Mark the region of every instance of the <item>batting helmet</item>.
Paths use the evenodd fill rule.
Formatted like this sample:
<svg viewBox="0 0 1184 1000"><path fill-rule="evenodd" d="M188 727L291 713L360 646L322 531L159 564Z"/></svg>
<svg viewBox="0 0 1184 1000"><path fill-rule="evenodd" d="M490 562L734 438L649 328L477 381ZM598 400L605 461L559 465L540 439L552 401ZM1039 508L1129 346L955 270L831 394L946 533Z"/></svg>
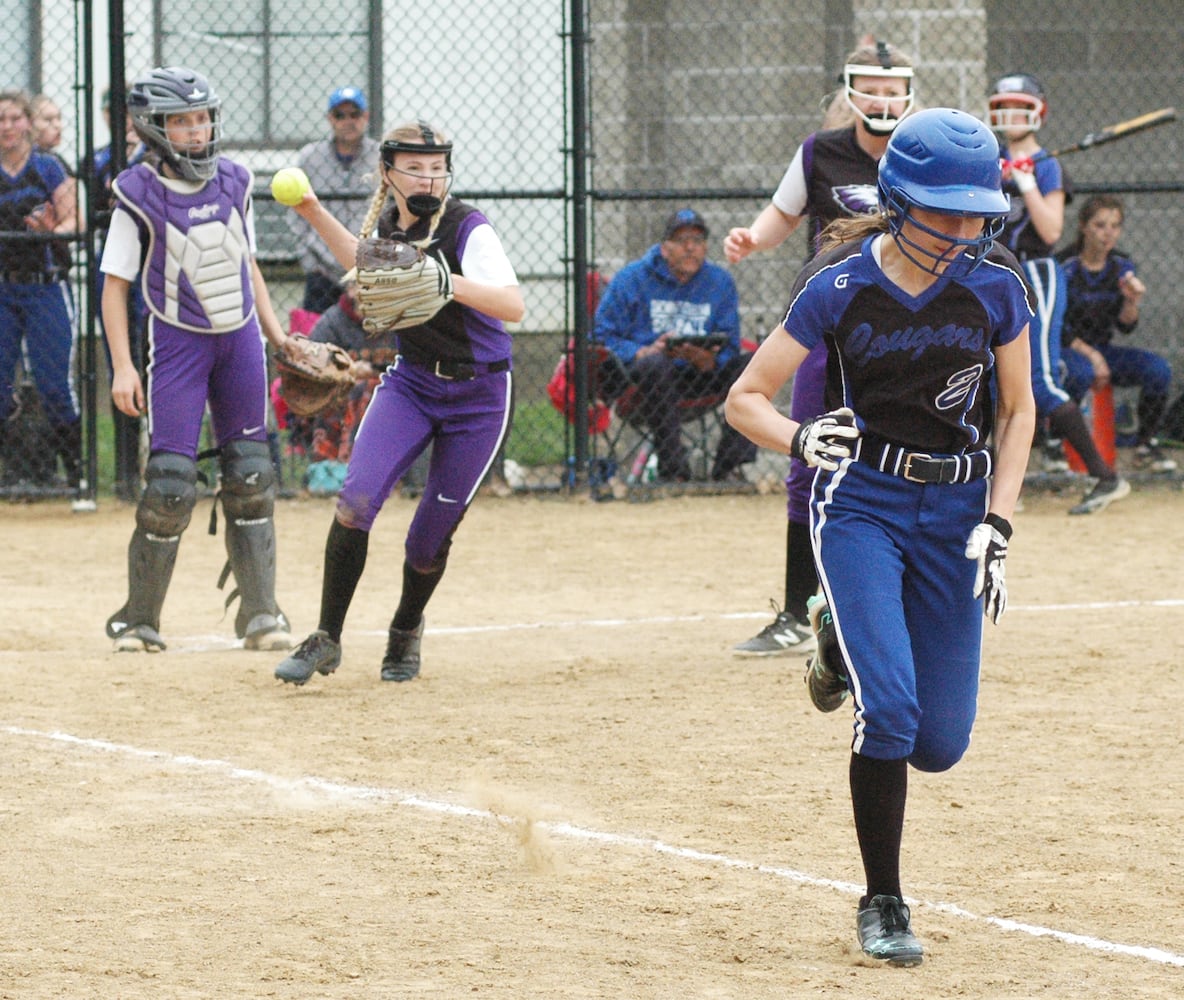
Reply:
<svg viewBox="0 0 1184 1000"><path fill-rule="evenodd" d="M1005 131L1018 128L1037 131L1045 120L1048 110L1043 87L1039 80L1030 74L1010 74L995 81L988 99L988 117L991 128L996 131Z"/></svg>
<svg viewBox="0 0 1184 1000"><path fill-rule="evenodd" d="M891 234L906 257L927 271L955 276L968 274L984 259L995 237L1000 234L1011 200L1003 194L999 144L992 133L979 119L955 109L937 108L920 111L903 119L892 135L878 169L878 195L881 210L887 215ZM955 216L983 218L988 222L977 236L963 240L927 227L911 216L914 208ZM940 256L915 242L904 231L905 222L951 246Z"/></svg>
<svg viewBox="0 0 1184 1000"><path fill-rule="evenodd" d="M164 67L155 69L135 80L127 98L127 105L135 130L142 140L184 179L196 181L212 179L216 171L222 132L220 109L221 101L205 76L183 67ZM211 125L209 141L199 149L175 146L167 134L166 123L168 115L208 109Z"/></svg>

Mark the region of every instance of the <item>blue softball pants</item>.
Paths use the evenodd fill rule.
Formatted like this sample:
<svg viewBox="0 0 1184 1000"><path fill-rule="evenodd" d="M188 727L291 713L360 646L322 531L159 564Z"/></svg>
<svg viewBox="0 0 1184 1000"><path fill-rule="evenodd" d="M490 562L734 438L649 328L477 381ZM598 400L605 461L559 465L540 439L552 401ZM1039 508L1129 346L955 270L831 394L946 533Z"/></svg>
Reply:
<svg viewBox="0 0 1184 1000"><path fill-rule="evenodd" d="M987 479L964 484L920 484L884 473L866 464L847 459L835 473L818 470L812 488L810 522L815 557L847 670L854 706L853 752L876 759L905 759L919 770L937 772L953 767L967 749L976 712L983 618L982 600L973 598L975 563L964 556L967 538L986 513Z"/></svg>

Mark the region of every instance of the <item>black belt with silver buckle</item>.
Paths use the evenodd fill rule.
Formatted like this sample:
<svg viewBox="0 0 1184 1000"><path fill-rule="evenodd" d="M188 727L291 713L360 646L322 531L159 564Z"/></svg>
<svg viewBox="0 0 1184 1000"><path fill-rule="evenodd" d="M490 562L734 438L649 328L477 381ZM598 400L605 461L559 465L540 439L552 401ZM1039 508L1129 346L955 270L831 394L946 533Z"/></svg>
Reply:
<svg viewBox="0 0 1184 1000"><path fill-rule="evenodd" d="M0 281L11 284L47 285L55 283L58 279L56 275L41 271L8 271L0 273Z"/></svg>
<svg viewBox="0 0 1184 1000"><path fill-rule="evenodd" d="M429 361L411 361L411 363L426 369L439 378L451 381L469 381L480 375L506 371L510 369L510 362L508 358L489 363L480 363L443 360Z"/></svg>
<svg viewBox="0 0 1184 1000"><path fill-rule="evenodd" d="M945 484L966 483L990 476L993 470L993 460L990 450L984 449L962 455L935 456L931 454L911 451L874 436L864 435L859 441L856 459L883 472L922 484Z"/></svg>

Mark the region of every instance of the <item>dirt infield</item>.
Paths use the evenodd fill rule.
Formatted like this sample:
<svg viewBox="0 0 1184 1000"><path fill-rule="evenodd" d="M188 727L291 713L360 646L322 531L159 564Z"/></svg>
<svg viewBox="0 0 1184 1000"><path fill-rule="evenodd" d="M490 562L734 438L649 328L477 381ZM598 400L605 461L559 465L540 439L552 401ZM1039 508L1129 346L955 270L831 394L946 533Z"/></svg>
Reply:
<svg viewBox="0 0 1184 1000"><path fill-rule="evenodd" d="M54 504L0 509L6 624L0 660L0 819L6 842L0 866L0 997L562 998L1174 998L1183 994L1184 752L1170 695L1182 688L1184 496L1147 489L1096 517L1066 518L1067 499L1033 495L1018 518L1008 566L1012 606L1001 627L988 629L979 721L968 757L947 775L912 775L903 871L927 961L914 971L875 967L860 957L853 935L860 876L845 784L850 717L814 713L802 688L800 659L733 660L729 647L762 625L782 575L784 501L779 495L672 499L646 504L481 498L467 517L428 617L423 678L409 685L381 685L377 668L395 598L411 500L393 499L379 521L346 632L342 669L296 690L272 680L277 655L236 650L215 582L225 557L221 539L205 534L210 501L203 501L183 544L163 623L167 654L112 655L102 622L122 601L132 508L109 501L87 516ZM284 502L279 509L280 600L301 635L314 627L331 500Z"/></svg>

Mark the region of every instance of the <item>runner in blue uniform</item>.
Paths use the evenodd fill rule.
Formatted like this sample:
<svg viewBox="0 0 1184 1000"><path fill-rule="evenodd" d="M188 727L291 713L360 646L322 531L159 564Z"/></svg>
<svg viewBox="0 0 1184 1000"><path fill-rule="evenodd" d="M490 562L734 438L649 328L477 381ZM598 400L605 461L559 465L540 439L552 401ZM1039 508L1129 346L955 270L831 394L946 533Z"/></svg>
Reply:
<svg viewBox="0 0 1184 1000"><path fill-rule="evenodd" d="M365 565L370 529L392 489L430 444L431 458L424 491L406 537L400 602L391 621L380 675L383 681L409 681L419 675L425 609L445 570L452 538L509 431L511 411L511 336L503 324L521 320L525 308L513 268L489 220L477 209L448 196L452 178L452 144L439 129L422 121L397 126L381 145L381 182L361 231L368 234L377 217L379 236L412 242L445 259L452 273L454 297L428 322L399 331L399 356L384 374L359 427L327 540L319 627L275 670L276 678L302 686L316 673L331 674L340 663L343 622ZM321 235L345 270L354 266L358 240L309 193L295 209ZM379 217L389 195L395 203Z"/></svg>
<svg viewBox="0 0 1184 1000"><path fill-rule="evenodd" d="M834 710L850 691L855 710L849 777L855 824L867 881L856 919L863 951L894 965L918 965L924 955L903 900L899 865L909 767L938 772L952 767L966 751L976 708L983 613L998 622L1007 604L1003 562L1035 424L1026 329L1033 310L1015 257L992 242L1009 207L1001 188L999 146L987 126L961 111L939 108L915 113L897 126L878 169L881 214L832 223L819 256L798 275L784 321L770 333L728 396L727 419L760 446L787 452L815 467L810 513L813 548L828 609L818 631L819 651L806 676L812 699L822 710ZM827 344L826 413L801 422L779 414L772 399L820 342Z"/></svg>

